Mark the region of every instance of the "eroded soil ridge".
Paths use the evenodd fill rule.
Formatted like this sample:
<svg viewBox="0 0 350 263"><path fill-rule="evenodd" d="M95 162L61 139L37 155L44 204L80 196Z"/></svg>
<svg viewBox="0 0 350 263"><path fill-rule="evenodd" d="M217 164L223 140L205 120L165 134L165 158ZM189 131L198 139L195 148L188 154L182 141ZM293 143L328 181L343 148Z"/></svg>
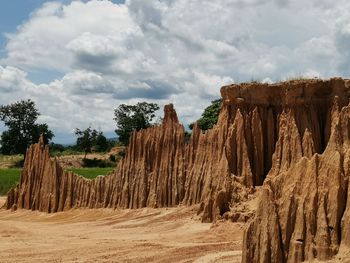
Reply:
<svg viewBox="0 0 350 263"><path fill-rule="evenodd" d="M19 184L9 192L5 208L10 209L22 208L50 212L62 211L76 207L101 208L123 208L164 207L199 204L203 222L210 222L235 211L235 206L246 199L256 186L263 185L260 204L244 235L243 262L299 262L316 258L320 260L330 259L340 251L350 246L350 195L348 182L350 162L350 113L349 98L350 90L348 81L338 78L327 80L295 80L271 85L255 83L225 86L221 90L223 102L217 125L204 133L195 124L190 140L185 142L185 129L179 122L172 104L165 106L163 124L133 133L125 157L111 174L88 180L62 169L56 160L50 160L48 149L41 141L29 148Z"/></svg>

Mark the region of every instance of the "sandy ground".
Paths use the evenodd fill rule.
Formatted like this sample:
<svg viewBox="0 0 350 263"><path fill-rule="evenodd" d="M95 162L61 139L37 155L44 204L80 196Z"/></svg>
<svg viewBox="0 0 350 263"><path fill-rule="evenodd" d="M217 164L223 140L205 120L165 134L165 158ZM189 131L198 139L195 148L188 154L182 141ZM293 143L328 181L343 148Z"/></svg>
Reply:
<svg viewBox="0 0 350 263"><path fill-rule="evenodd" d="M29 211L20 211L12 212L0 209L0 262L7 262L240 262L241 252L243 225L226 222L218 223L214 225L201 223L193 208L148 209L122 210L100 209L95 210L79 209L61 213L51 214ZM6 199L0 197L0 207Z"/></svg>

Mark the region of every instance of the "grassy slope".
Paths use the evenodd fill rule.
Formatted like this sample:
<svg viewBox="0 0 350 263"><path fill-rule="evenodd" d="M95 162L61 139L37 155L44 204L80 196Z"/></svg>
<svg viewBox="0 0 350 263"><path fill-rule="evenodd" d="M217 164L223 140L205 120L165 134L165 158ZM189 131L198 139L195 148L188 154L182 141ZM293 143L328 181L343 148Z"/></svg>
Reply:
<svg viewBox="0 0 350 263"><path fill-rule="evenodd" d="M21 169L17 168L12 168L10 169L0 169L0 196L4 195L8 192L10 188L14 186L19 182L20 174Z"/></svg>
<svg viewBox="0 0 350 263"><path fill-rule="evenodd" d="M0 196L6 195L6 194L10 189L12 187L16 185L19 181L20 173L21 169L17 168L12 168L8 169L0 169ZM68 170L72 171L77 174L83 176L87 178L92 179L98 176L99 175L105 175L114 169L112 168L83 168L79 169L70 169Z"/></svg>

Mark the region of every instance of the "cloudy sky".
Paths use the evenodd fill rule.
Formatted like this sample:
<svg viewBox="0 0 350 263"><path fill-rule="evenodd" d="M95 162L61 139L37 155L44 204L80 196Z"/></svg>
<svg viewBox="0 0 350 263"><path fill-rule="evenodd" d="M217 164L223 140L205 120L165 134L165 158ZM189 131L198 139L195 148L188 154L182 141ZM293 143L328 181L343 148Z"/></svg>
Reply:
<svg viewBox="0 0 350 263"><path fill-rule="evenodd" d="M47 122L56 135L54 142L65 143L74 142L73 128L85 128L90 125L103 131L110 136L114 136L113 109L122 103L135 103L139 101L158 102L161 106L173 102L182 122L187 124L198 118L205 107L214 99L219 97L220 86L229 83L254 80L265 81L276 81L298 76L328 78L334 76L349 77L350 67L350 2L346 0L293 0L135 0L117 1L97 0L85 1L1 0L0 8L0 104L8 104L21 99L33 99L41 113L40 122ZM5 128L0 126L0 132Z"/></svg>

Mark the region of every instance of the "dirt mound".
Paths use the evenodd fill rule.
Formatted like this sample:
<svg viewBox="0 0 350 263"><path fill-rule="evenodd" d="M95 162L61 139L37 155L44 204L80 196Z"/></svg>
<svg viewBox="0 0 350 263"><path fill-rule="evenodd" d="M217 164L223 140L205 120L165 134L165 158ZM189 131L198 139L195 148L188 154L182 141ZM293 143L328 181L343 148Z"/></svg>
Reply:
<svg viewBox="0 0 350 263"><path fill-rule="evenodd" d="M100 163L105 163L107 164L115 162L114 159L112 162L111 157L116 160L116 162L120 160L121 158L120 153L121 153L125 150L125 146L117 146L112 148L109 152L105 153L88 153L85 157L85 153L78 154L66 155L58 156L56 157L58 162L61 167L65 169L76 168L83 168L84 166L84 158L95 161L100 161Z"/></svg>

